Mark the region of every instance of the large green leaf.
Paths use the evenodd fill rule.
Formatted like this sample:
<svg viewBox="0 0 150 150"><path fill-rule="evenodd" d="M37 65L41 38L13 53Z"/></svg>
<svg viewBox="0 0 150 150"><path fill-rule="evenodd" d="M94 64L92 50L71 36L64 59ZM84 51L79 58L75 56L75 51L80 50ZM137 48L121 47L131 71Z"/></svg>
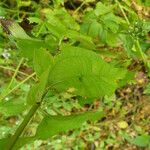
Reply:
<svg viewBox="0 0 150 150"><path fill-rule="evenodd" d="M66 45L62 47L62 51L61 54L56 57L54 61L54 64L50 72L49 79L49 83L51 86L59 91L69 90L70 88L78 95L92 97L97 97L107 95L112 95L115 90L117 87L117 83L118 79L123 78L125 72L119 69L117 69L102 60L99 56L99 55L92 51L90 51L86 49L76 47L72 47Z"/></svg>
<svg viewBox="0 0 150 150"><path fill-rule="evenodd" d="M81 126L85 121L89 120L93 121L96 120L101 119L104 115L102 111L99 111L95 112L87 112L79 114L77 114L66 116L56 115L58 116L46 116L39 125L37 129L36 136L37 138L42 139L46 139L56 134L81 127Z"/></svg>

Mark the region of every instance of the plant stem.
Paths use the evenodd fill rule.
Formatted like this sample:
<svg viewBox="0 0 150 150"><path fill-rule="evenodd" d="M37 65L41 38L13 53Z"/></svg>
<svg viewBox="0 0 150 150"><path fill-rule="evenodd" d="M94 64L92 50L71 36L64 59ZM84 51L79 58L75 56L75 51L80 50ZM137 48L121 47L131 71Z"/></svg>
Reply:
<svg viewBox="0 0 150 150"><path fill-rule="evenodd" d="M82 7L82 6L88 2L84 1L83 1L79 7L73 12L73 15L77 13Z"/></svg>
<svg viewBox="0 0 150 150"><path fill-rule="evenodd" d="M16 70L10 67L5 66L1 65L0 64L0 68L5 70L9 70L13 72L17 71ZM18 73L25 76L29 76L30 75L18 70Z"/></svg>
<svg viewBox="0 0 150 150"><path fill-rule="evenodd" d="M50 88L46 89L41 98L40 101L36 101L32 106L22 122L16 130L13 136L11 137L10 142L6 148L6 150L12 150L14 147L19 138L23 132L25 128L28 124L36 112L37 110L40 106L44 99L44 98L46 95L49 89Z"/></svg>
<svg viewBox="0 0 150 150"><path fill-rule="evenodd" d="M118 5L126 21L129 26L130 24L130 23L123 9L121 5L118 1L119 0L116 0L116 2Z"/></svg>
<svg viewBox="0 0 150 150"><path fill-rule="evenodd" d="M18 72L20 67L23 62L24 58L21 58L21 59L18 66L17 67L15 71L9 84L6 90L7 93L7 90L9 90Z"/></svg>
<svg viewBox="0 0 150 150"><path fill-rule="evenodd" d="M139 40L135 40L135 43L137 47L138 51L139 51L145 65L147 65L147 57L146 56L143 52L140 45Z"/></svg>
<svg viewBox="0 0 150 150"><path fill-rule="evenodd" d="M39 107L40 105L40 103L35 103L31 108L28 113L25 117L23 121L17 129L15 133L11 138L10 142L6 149L7 150L12 150L16 143L18 139L22 133L24 129L27 125Z"/></svg>

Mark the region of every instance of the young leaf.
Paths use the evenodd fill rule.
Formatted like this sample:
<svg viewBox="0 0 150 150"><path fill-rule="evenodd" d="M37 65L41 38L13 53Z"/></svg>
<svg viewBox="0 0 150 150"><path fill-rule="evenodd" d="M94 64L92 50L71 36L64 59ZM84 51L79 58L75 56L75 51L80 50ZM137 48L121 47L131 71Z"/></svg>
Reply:
<svg viewBox="0 0 150 150"><path fill-rule="evenodd" d="M31 89L29 92L27 99L27 103L31 105L35 103L36 102L40 102L45 90L47 83L50 69L49 67L48 69L44 71L40 77L39 82L40 83L35 84Z"/></svg>
<svg viewBox="0 0 150 150"><path fill-rule="evenodd" d="M58 116L46 116L39 125L37 129L36 136L37 138L42 139L46 139L56 134L68 131L69 130L75 129L80 127L85 121L90 120L94 121L95 120L101 119L104 115L102 111L99 111L95 112L87 112L79 114L77 114L66 116L56 115Z"/></svg>
<svg viewBox="0 0 150 150"><path fill-rule="evenodd" d="M120 79L124 77L125 71L121 74L120 73L120 69L117 69L105 62L94 52L86 49L68 46L66 44L62 49L62 50L61 54L56 57L54 61L54 64L50 72L49 79L49 85L50 85L54 88L60 91L68 90L70 88L74 89L74 92L78 95L92 97L97 97L107 95L112 95L115 90L117 87L117 83L118 79Z"/></svg>
<svg viewBox="0 0 150 150"><path fill-rule="evenodd" d="M34 64L35 73L36 71L38 78L39 76L39 83L35 84L31 89L28 95L28 96L27 100L28 104L32 104L36 101L40 100L41 99L46 87L48 79L49 73L50 70L53 62L52 57L45 49L40 49L36 51L34 51L33 66Z"/></svg>
<svg viewBox="0 0 150 150"><path fill-rule="evenodd" d="M49 52L44 49L38 49L40 50L35 50L34 53L33 63L35 71L37 75L38 76L40 77L43 73L46 69L47 71L47 68L51 68L53 62L52 57Z"/></svg>

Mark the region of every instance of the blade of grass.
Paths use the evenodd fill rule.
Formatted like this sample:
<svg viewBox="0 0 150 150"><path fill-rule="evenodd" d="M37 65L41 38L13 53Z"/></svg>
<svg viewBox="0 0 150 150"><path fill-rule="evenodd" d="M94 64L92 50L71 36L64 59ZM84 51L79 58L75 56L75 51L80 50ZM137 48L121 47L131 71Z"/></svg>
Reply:
<svg viewBox="0 0 150 150"><path fill-rule="evenodd" d="M0 97L0 102L2 100L11 93L18 88L28 80L33 77L36 73L32 73L32 74L28 76L28 77L18 84L13 88L6 93L2 94Z"/></svg>
<svg viewBox="0 0 150 150"><path fill-rule="evenodd" d="M14 73L8 86L6 89L6 93L11 87L11 85L12 85L15 78L18 73L20 67L23 62L24 58L21 58L21 59Z"/></svg>
<svg viewBox="0 0 150 150"><path fill-rule="evenodd" d="M0 64L0 68L5 70L9 70L13 72L17 71L16 70L10 67L5 66L1 65ZM26 73L18 70L18 74L20 74L25 76L29 76L30 75ZM33 80L36 80L34 77Z"/></svg>

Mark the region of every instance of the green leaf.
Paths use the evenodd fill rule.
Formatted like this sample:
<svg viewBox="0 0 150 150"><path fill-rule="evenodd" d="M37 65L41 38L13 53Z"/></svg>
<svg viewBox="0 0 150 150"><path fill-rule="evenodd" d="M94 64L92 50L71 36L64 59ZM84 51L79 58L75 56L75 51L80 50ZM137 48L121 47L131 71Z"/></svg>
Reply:
<svg viewBox="0 0 150 150"><path fill-rule="evenodd" d="M46 15L47 19L46 26L50 33L59 39L63 39L62 38L68 29L58 17L56 17L55 11L49 10L49 11Z"/></svg>
<svg viewBox="0 0 150 150"><path fill-rule="evenodd" d="M25 104L25 102L21 99L16 100L12 99L14 100L5 101L1 102L0 105L0 112L6 116L9 116L16 115L24 111L27 107Z"/></svg>
<svg viewBox="0 0 150 150"><path fill-rule="evenodd" d="M51 68L53 61L53 59L49 52L44 49L38 49L40 50L35 50L34 53L33 63L35 71L38 77L39 75L39 78L46 69L47 71L47 68Z"/></svg>
<svg viewBox="0 0 150 150"><path fill-rule="evenodd" d="M7 14L4 8L0 6L0 16L5 16Z"/></svg>
<svg viewBox="0 0 150 150"><path fill-rule="evenodd" d="M80 45L78 46L89 49L93 49L94 50L96 46L95 45L93 42L91 37L83 35L84 34L74 31L70 30L69 32L68 30L67 36L72 39L78 42L80 42Z"/></svg>
<svg viewBox="0 0 150 150"><path fill-rule="evenodd" d="M137 0L137 2L141 5L143 5L149 7L150 5L150 4L149 0Z"/></svg>
<svg viewBox="0 0 150 150"><path fill-rule="evenodd" d="M112 13L110 13L102 17L102 19L101 19L104 24L105 28L107 28L108 31L108 29L114 33L117 33L119 28L119 22L120 24L119 20L120 22L119 17L116 16Z"/></svg>
<svg viewBox="0 0 150 150"><path fill-rule="evenodd" d="M58 116L46 116L39 125L37 129L36 136L37 138L42 139L46 139L50 137L59 133L65 132L69 130L75 129L81 127L84 122L88 120L93 121L100 119L104 116L103 112L102 111L98 111L96 112L87 112L79 114L77 114L66 116L56 115Z"/></svg>
<svg viewBox="0 0 150 150"><path fill-rule="evenodd" d="M7 143L10 139L11 138L2 138L4 139L0 139L0 148L4 150L5 150Z"/></svg>
<svg viewBox="0 0 150 150"><path fill-rule="evenodd" d="M23 146L28 143L28 144L34 141L36 139L33 137L22 137L18 139L16 143L12 149L13 150L17 150ZM4 150L6 150L8 145L10 142L8 141L11 141L11 137L7 138L0 139L0 148Z"/></svg>
<svg viewBox="0 0 150 150"><path fill-rule="evenodd" d="M85 15L83 23L81 26L81 32L84 33L85 33L93 38L95 38L97 42L98 39L99 41L105 43L103 44L107 44L110 46L117 46L117 41L119 38L119 34L121 27L124 23L124 20L120 17L116 16L112 11L113 8L103 5L100 1L100 3L98 3L96 9L92 11Z"/></svg>
<svg viewBox="0 0 150 150"><path fill-rule="evenodd" d="M31 60L33 60L34 52L35 51L37 51L42 48L49 49L49 45L44 41L36 39L32 39L34 38L30 39L17 39L17 45L18 47L21 51L22 56L27 58Z"/></svg>
<svg viewBox="0 0 150 150"><path fill-rule="evenodd" d="M112 95L115 90L117 87L117 83L118 79L120 79L124 77L125 71L121 74L120 73L120 69L115 68L111 65L103 61L99 56L99 55L92 51L85 49L77 47L72 47L66 45L62 47L62 51L61 54L56 57L54 61L54 64L50 72L49 81L49 85L59 91L62 91L69 90L69 88L74 89L74 93L78 95L92 97L97 97L107 95Z"/></svg>
<svg viewBox="0 0 150 150"><path fill-rule="evenodd" d="M140 135L142 136L138 136L131 141L132 144L142 147L145 147L149 145L150 143L150 135Z"/></svg>
<svg viewBox="0 0 150 150"><path fill-rule="evenodd" d="M118 34L113 33L111 32L107 32L106 37L106 42L109 46L113 46L112 47L117 45L118 39Z"/></svg>
<svg viewBox="0 0 150 150"><path fill-rule="evenodd" d="M28 17L29 22L31 23L35 23L39 24L43 22L42 21L40 18L36 17Z"/></svg>
<svg viewBox="0 0 150 150"><path fill-rule="evenodd" d="M125 86L125 85L133 82L135 77L135 72L127 72L124 78L124 79L121 80L119 84L121 88L122 87Z"/></svg>
<svg viewBox="0 0 150 150"><path fill-rule="evenodd" d="M53 12L55 17L58 18L61 23L69 29L74 30L79 30L80 28L79 24L78 24L72 16L63 8L59 9L55 9Z"/></svg>
<svg viewBox="0 0 150 150"><path fill-rule="evenodd" d="M95 100L96 99L91 98L87 98L79 97L78 99L78 103L82 106L86 105L87 104L91 105Z"/></svg>
<svg viewBox="0 0 150 150"><path fill-rule="evenodd" d="M135 138L131 138L127 133L124 132L120 134L130 143L141 147L145 147L150 146L150 135L144 135L136 136Z"/></svg>
<svg viewBox="0 0 150 150"><path fill-rule="evenodd" d="M31 89L29 92L27 99L27 103L30 105L34 104L36 102L40 102L43 95L45 91L48 80L49 73L50 69L50 68L51 67L47 68L47 71L46 69L40 77L39 82L40 83L35 84Z"/></svg>
<svg viewBox="0 0 150 150"><path fill-rule="evenodd" d="M96 15L97 16L104 15L112 11L112 8L107 6L106 6L100 2L99 1L96 5L96 9L94 11Z"/></svg>
<svg viewBox="0 0 150 150"><path fill-rule="evenodd" d="M144 94L150 94L150 83L145 87L144 92Z"/></svg>
<svg viewBox="0 0 150 150"><path fill-rule="evenodd" d="M12 21L1 19L0 21L6 31L7 29L9 33L10 32L12 36L16 39L17 45L17 46L21 51L22 56L25 57L29 59L33 59L34 53L34 51L36 51L40 49L40 48L44 48L49 49L50 45L50 44L45 41L29 37L23 29L18 23Z"/></svg>
<svg viewBox="0 0 150 150"><path fill-rule="evenodd" d="M49 52L44 49L40 49L36 51L35 49L34 54L33 62L34 68L36 73L39 78L39 83L35 84L31 89L28 95L28 96L27 100L28 104L32 104L36 101L40 101L42 97L42 95L43 95L48 81L49 73L50 70L53 63L53 59L51 55L50 56Z"/></svg>

